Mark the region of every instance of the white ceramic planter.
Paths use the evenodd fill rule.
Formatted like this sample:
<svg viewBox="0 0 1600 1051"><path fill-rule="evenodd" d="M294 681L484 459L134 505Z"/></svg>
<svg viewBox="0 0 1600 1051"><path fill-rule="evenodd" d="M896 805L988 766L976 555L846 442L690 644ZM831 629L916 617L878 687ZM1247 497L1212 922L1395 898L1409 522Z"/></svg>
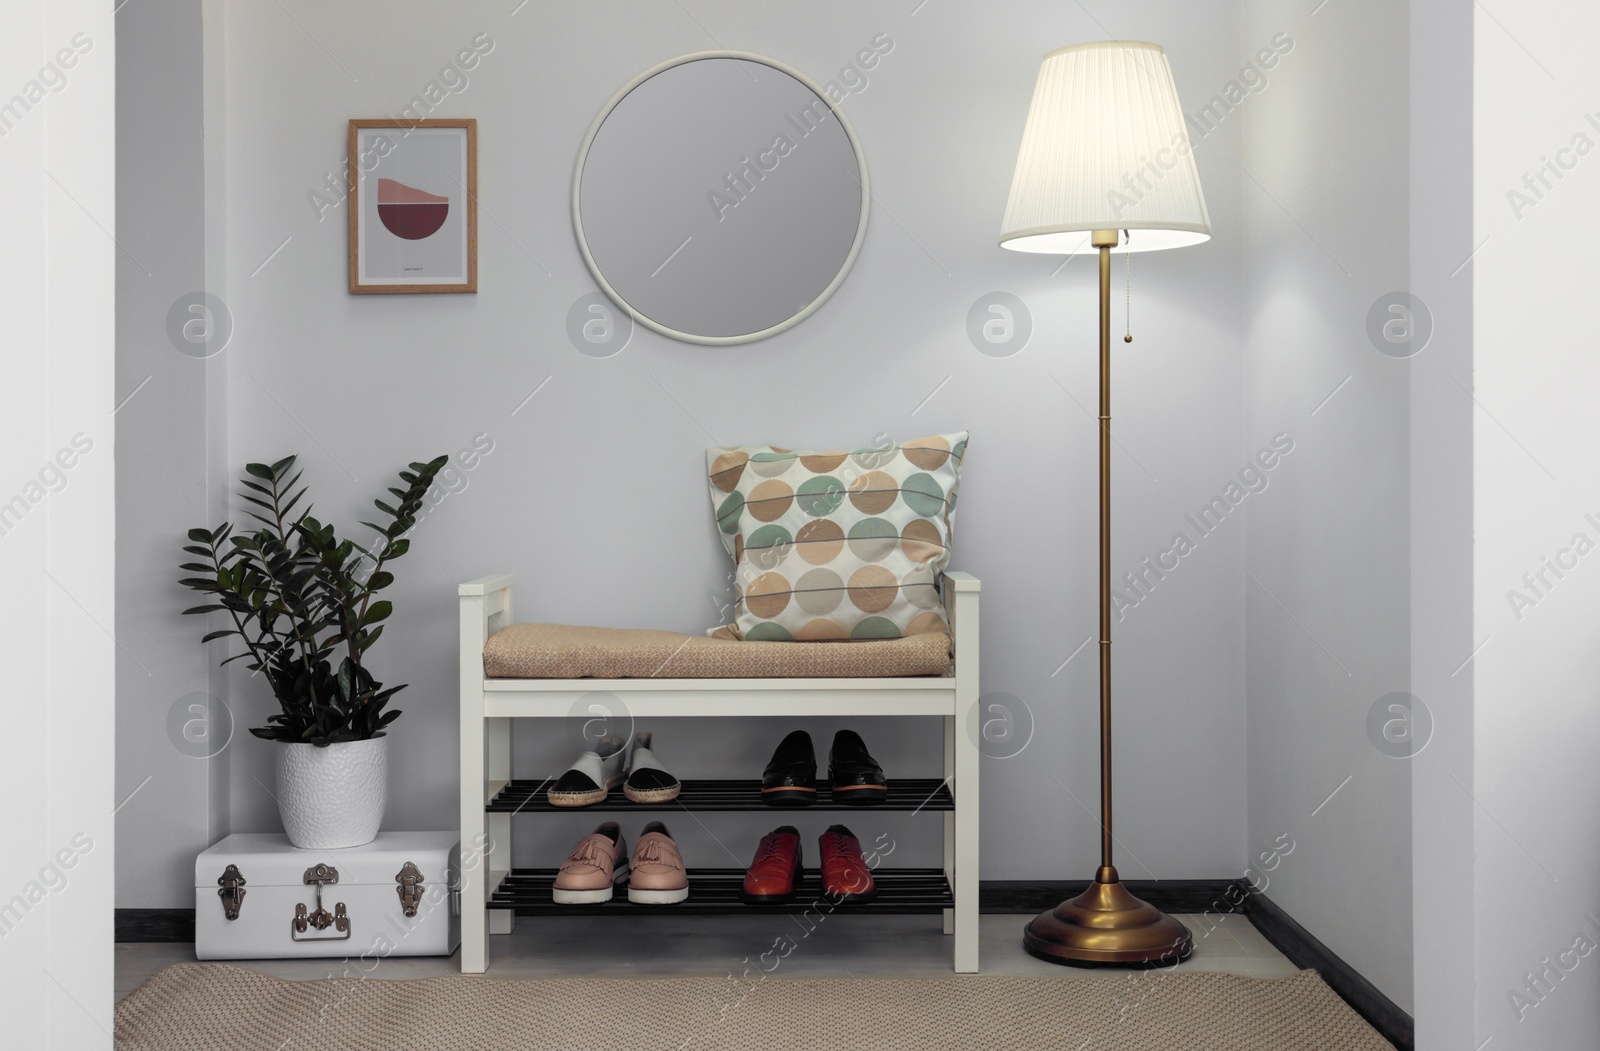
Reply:
<svg viewBox="0 0 1600 1051"><path fill-rule="evenodd" d="M385 808L387 784L386 736L364 741L336 743L323 748L307 743L274 743L279 810L288 838L295 847L333 849L359 846L371 842L378 834Z"/></svg>

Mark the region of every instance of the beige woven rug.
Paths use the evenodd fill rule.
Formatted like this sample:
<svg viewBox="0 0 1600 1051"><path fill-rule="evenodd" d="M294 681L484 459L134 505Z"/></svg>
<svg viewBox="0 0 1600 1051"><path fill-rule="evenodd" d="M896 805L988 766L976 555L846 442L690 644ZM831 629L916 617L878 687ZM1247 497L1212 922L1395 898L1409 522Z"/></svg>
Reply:
<svg viewBox="0 0 1600 1051"><path fill-rule="evenodd" d="M1393 1050L1311 970L1271 981L1209 972L1146 972L1100 977L963 977L904 979L601 979L503 980L463 977L419 979L289 981L222 964L180 964L152 978L116 1006L116 1047L121 1051L521 1051L528 1049L791 1051L795 1049L1044 1049L1074 1051L1389 1051Z"/></svg>

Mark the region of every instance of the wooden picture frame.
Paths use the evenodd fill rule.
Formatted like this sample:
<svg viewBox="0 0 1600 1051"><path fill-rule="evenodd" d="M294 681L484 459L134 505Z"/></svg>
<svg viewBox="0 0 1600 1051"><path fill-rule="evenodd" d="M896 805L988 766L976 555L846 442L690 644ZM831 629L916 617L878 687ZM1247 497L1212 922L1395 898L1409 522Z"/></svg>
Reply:
<svg viewBox="0 0 1600 1051"><path fill-rule="evenodd" d="M357 294L476 293L477 285L476 119L352 119L348 131L348 292Z"/></svg>

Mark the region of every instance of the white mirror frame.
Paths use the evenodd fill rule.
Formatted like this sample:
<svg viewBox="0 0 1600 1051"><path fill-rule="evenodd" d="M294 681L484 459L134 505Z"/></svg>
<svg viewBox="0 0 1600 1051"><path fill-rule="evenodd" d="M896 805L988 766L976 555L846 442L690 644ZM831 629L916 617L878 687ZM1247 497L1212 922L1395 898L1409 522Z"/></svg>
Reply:
<svg viewBox="0 0 1600 1051"><path fill-rule="evenodd" d="M800 323L822 306L843 282L854 264L864 241L871 198L866 161L858 139L842 108L829 99L821 86L801 72L774 59L744 51L712 50L683 55L663 62L634 77L605 104L586 133L575 163L571 196L574 233L585 264L604 293L637 323L676 340L705 345L728 345L754 342L780 333ZM808 305L782 322L760 331L732 336L707 336L679 331L663 325L642 314L630 305L605 277L593 257L583 231L581 204L582 173L593 141L614 108L635 89L658 74L679 65L712 58L734 59L766 65L791 77L805 86L827 105L845 132L857 161L861 198L860 217L852 244L838 272L824 290Z"/></svg>

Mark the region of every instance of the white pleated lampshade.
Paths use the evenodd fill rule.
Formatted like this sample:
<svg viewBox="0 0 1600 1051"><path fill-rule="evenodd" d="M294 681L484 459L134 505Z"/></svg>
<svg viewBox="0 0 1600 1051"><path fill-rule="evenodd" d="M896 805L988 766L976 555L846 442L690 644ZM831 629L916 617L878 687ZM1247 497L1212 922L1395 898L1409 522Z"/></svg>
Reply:
<svg viewBox="0 0 1600 1051"><path fill-rule="evenodd" d="M1030 106L1000 237L1001 247L1024 252L1070 254L1085 246L1093 230L1131 231L1115 251L1143 251L1192 245L1209 239L1210 223L1173 77L1162 47L1148 42L1108 41L1062 47L1045 55Z"/></svg>

